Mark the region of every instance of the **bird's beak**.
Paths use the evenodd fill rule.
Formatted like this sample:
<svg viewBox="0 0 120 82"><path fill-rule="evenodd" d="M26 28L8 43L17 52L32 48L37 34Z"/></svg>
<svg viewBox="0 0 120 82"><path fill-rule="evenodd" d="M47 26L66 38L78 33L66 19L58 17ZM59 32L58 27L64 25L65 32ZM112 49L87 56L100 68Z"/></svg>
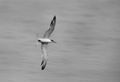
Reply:
<svg viewBox="0 0 120 82"><path fill-rule="evenodd" d="M53 41L51 42L55 43L57 42Z"/></svg>

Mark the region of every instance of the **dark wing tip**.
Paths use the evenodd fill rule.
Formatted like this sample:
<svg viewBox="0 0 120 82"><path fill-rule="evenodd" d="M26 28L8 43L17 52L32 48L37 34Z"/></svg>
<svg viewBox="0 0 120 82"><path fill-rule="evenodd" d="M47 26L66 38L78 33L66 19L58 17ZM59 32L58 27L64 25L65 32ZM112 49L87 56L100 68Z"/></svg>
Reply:
<svg viewBox="0 0 120 82"><path fill-rule="evenodd" d="M54 16L52 22L51 20L50 26L55 26L56 20L56 16Z"/></svg>
<svg viewBox="0 0 120 82"><path fill-rule="evenodd" d="M45 66L43 66L42 65L41 70L44 70L45 68Z"/></svg>
<svg viewBox="0 0 120 82"><path fill-rule="evenodd" d="M53 20L56 20L56 16L55 17L54 15Z"/></svg>
<svg viewBox="0 0 120 82"><path fill-rule="evenodd" d="M46 66L46 63L42 65L41 70L44 70Z"/></svg>
<svg viewBox="0 0 120 82"><path fill-rule="evenodd" d="M47 60L42 61L43 63L41 69L42 70L44 70L46 66L47 62Z"/></svg>
<svg viewBox="0 0 120 82"><path fill-rule="evenodd" d="M50 26L50 27L45 33L43 37L46 38L50 37L51 34L54 30L56 23L56 17L55 15L51 21Z"/></svg>

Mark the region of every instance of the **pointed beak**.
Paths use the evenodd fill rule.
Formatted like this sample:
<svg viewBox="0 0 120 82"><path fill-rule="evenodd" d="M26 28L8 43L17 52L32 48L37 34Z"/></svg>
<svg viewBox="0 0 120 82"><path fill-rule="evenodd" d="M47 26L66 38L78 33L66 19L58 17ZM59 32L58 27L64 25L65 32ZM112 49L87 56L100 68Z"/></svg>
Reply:
<svg viewBox="0 0 120 82"><path fill-rule="evenodd" d="M53 41L51 42L55 43L57 42Z"/></svg>

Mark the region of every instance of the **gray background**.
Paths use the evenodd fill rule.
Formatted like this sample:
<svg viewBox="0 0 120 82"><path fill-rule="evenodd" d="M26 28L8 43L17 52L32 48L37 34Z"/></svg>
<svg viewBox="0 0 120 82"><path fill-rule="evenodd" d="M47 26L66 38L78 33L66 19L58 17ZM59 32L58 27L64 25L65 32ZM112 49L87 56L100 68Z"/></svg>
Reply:
<svg viewBox="0 0 120 82"><path fill-rule="evenodd" d="M0 82L120 82L120 24L120 0L0 0ZM55 44L50 44L48 50L49 59L48 64L45 70L43 71L40 70L41 54L40 46L37 42L38 35L41 37L48 28L51 20L54 15L58 16L57 17L57 21L56 28L51 38L58 42Z"/></svg>

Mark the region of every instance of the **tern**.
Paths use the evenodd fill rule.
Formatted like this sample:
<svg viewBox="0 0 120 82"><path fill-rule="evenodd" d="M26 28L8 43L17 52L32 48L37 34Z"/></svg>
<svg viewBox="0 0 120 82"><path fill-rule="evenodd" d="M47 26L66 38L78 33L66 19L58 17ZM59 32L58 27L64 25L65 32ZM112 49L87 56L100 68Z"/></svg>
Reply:
<svg viewBox="0 0 120 82"><path fill-rule="evenodd" d="M44 70L46 66L48 58L47 57L47 51L46 50L49 43L57 43L55 41L49 38L52 33L54 30L56 22L56 16L54 16L50 24L50 26L48 30L44 33L43 38L39 38L38 41L39 42L41 43L41 48L42 56L41 69L42 70Z"/></svg>

